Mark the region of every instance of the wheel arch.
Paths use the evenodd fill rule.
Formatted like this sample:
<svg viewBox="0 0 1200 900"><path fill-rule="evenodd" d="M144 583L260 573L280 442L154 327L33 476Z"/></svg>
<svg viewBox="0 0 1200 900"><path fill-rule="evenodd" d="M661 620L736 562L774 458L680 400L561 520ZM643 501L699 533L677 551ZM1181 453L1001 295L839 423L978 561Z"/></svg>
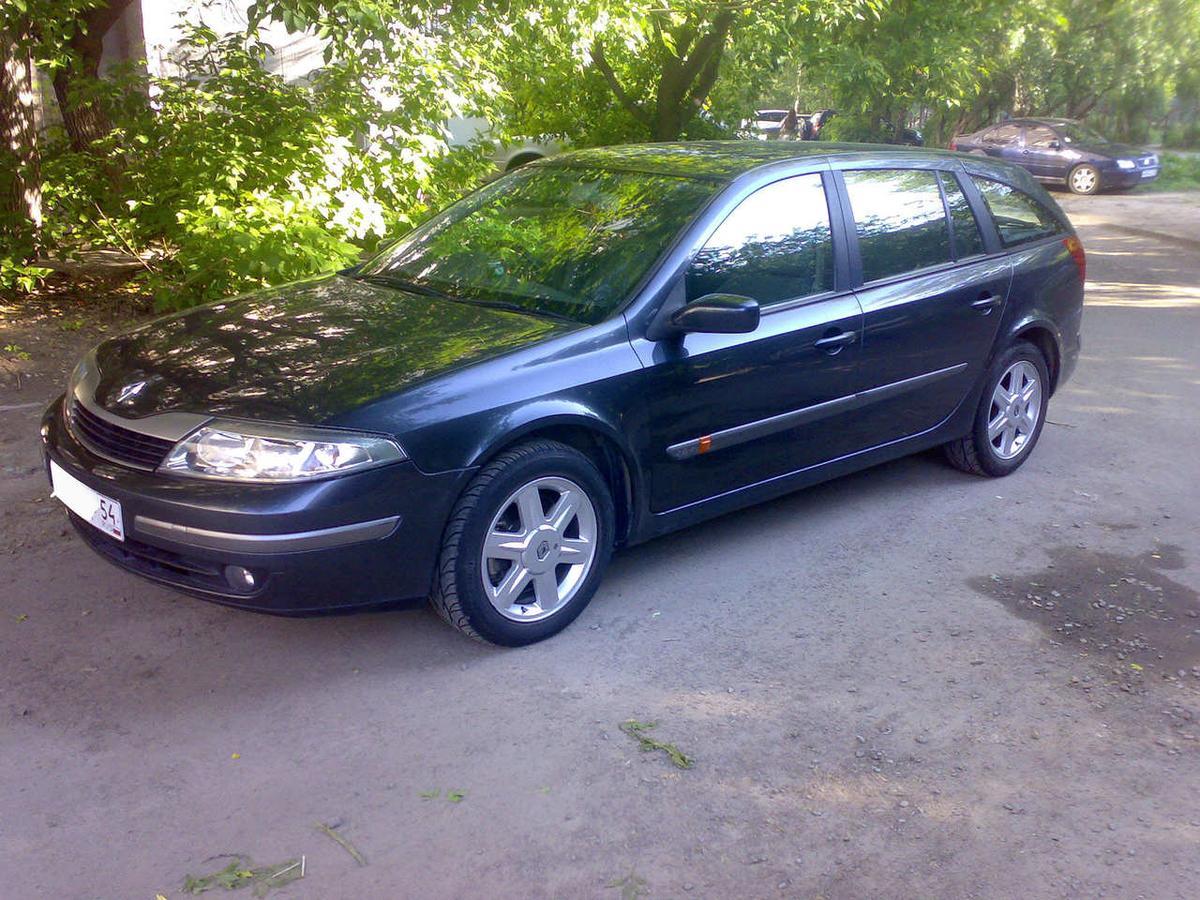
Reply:
<svg viewBox="0 0 1200 900"><path fill-rule="evenodd" d="M640 496L640 476L633 455L617 431L598 417L574 413L558 413L532 419L510 430L479 451L471 466L483 466L496 456L517 445L536 439L555 440L581 452L595 464L608 485L612 496L616 518L616 544L623 544L632 532L636 496Z"/></svg>
<svg viewBox="0 0 1200 900"><path fill-rule="evenodd" d="M1020 341L1026 341L1038 348L1046 360L1050 378L1050 396L1056 391L1061 370L1062 357L1061 338L1053 324L1045 320L1033 320L1019 323L1013 328L1008 345Z"/></svg>
<svg viewBox="0 0 1200 900"><path fill-rule="evenodd" d="M545 158L545 154L539 151L533 150L519 151L506 161L504 168L504 172L510 172L529 163Z"/></svg>

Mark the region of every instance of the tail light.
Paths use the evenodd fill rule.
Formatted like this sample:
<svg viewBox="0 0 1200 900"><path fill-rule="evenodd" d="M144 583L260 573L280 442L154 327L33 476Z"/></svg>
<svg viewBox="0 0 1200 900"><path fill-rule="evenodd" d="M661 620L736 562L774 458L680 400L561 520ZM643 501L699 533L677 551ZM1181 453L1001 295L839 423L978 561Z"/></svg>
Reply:
<svg viewBox="0 0 1200 900"><path fill-rule="evenodd" d="M957 138L955 135L950 141L948 146L951 151L957 151Z"/></svg>
<svg viewBox="0 0 1200 900"><path fill-rule="evenodd" d="M1076 236L1072 235L1064 239L1063 243L1074 260L1078 268L1081 281L1086 281L1086 258L1084 249L1082 244Z"/></svg>

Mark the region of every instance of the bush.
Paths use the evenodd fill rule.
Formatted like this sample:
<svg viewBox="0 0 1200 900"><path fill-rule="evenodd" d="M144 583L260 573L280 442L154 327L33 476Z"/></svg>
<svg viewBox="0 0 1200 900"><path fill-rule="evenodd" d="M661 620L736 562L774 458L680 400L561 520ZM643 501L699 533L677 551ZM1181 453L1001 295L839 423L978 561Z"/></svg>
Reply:
<svg viewBox="0 0 1200 900"><path fill-rule="evenodd" d="M387 91L370 89L364 72L333 62L309 85L292 85L264 70L266 47L248 36L219 37L208 29L196 28L186 44L188 58L177 78L147 78L128 71L103 83L114 130L89 153L74 153L61 143L48 147L43 165L48 244L61 253L96 246L118 246L146 258L149 271L142 274L160 309L174 309L338 268L425 214L430 204L466 191L491 167L483 148L450 150L440 134L453 95L451 77L432 64L407 87L409 103L386 108Z"/></svg>

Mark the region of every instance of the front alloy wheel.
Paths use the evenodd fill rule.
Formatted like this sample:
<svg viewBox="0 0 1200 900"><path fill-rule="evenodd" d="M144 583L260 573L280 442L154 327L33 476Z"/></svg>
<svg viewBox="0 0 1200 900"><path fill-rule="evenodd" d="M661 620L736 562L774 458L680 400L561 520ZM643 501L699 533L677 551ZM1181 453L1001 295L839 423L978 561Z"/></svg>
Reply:
<svg viewBox="0 0 1200 900"><path fill-rule="evenodd" d="M1068 177L1068 185L1071 191L1077 194L1089 195L1097 192L1100 185L1100 175L1098 170L1090 164L1080 164L1072 169Z"/></svg>
<svg viewBox="0 0 1200 900"><path fill-rule="evenodd" d="M447 622L472 637L508 647L533 643L557 633L577 617L593 596L610 555L615 529L615 514L609 486L591 459L570 446L551 440L535 440L501 453L475 476L452 511L443 543L431 605Z"/></svg>
<svg viewBox="0 0 1200 900"><path fill-rule="evenodd" d="M515 622L535 622L552 615L569 603L585 580L597 554L598 525L594 506L583 489L568 479L555 476L542 476L515 490L502 504L490 526L483 546L481 572L484 588L493 606L503 616Z"/></svg>

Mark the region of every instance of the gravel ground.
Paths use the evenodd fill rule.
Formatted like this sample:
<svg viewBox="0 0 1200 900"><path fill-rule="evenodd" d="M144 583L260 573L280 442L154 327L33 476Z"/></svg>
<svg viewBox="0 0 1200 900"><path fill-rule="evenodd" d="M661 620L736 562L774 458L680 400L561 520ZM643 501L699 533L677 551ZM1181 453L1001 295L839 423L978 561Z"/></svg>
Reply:
<svg viewBox="0 0 1200 900"><path fill-rule="evenodd" d="M1008 480L971 479L927 454L880 467L624 552L581 620L554 641L512 652L466 642L423 610L297 621L256 616L181 597L115 570L86 552L46 493L34 443L38 415L79 348L99 335L56 315L0 317L0 348L16 344L30 354L0 381L0 895L16 898L181 896L185 878L220 871L237 852L276 872L303 855L305 876L270 893L286 898L437 897L1195 897L1200 880L1200 502L1200 249L1121 229L1137 221L1136 197L1066 198L1082 222L1090 283L1083 358L1074 379L1050 404L1050 424L1029 464ZM644 735L675 746L695 762L685 770L619 728L627 719L658 723ZM362 856L363 865L317 825L329 825Z"/></svg>

